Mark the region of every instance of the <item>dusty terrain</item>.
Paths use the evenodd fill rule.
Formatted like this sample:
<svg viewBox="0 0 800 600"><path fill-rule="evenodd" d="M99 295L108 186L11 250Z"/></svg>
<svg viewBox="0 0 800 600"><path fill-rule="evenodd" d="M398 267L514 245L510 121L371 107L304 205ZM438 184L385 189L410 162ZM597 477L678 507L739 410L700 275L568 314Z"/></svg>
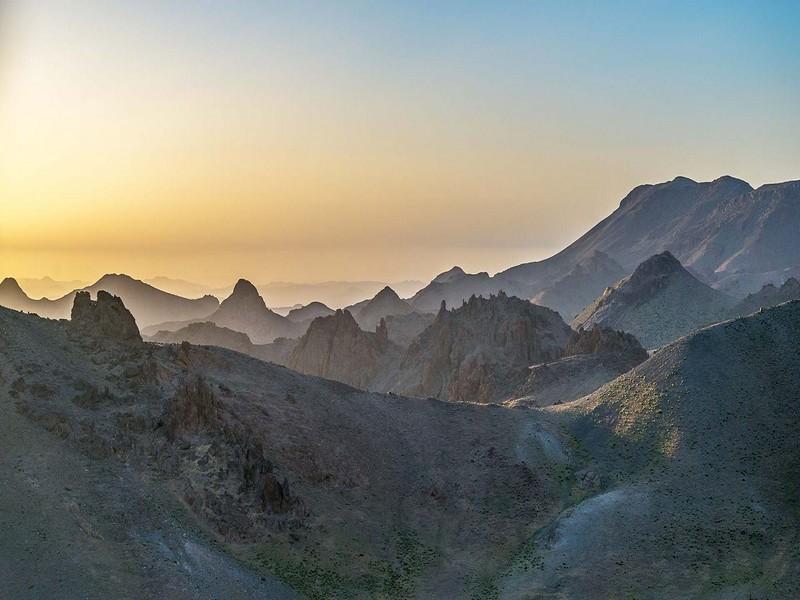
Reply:
<svg viewBox="0 0 800 600"><path fill-rule="evenodd" d="M228 350L181 345L156 346L131 338L123 314L120 327L107 327L118 313L116 303L104 298L92 311L102 328L52 321L0 308L0 401L9 418L3 421L2 517L12 534L3 537L0 570L18 598L53 596L103 597L120 588L140 597L291 597L293 592L309 598L582 598L793 598L798 596L800 515L797 508L800 347L800 302L790 303L710 327L680 340L584 399L543 410L452 403L362 392L342 384L306 376Z"/></svg>

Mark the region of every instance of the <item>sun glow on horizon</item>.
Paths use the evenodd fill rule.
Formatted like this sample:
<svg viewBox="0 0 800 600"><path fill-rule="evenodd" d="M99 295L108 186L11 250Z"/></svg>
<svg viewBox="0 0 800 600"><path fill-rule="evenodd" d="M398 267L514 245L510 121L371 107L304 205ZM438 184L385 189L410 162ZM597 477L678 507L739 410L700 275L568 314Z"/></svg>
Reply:
<svg viewBox="0 0 800 600"><path fill-rule="evenodd" d="M258 280L425 279L455 264L489 272L554 253L613 209L631 186L686 175L705 180L729 173L755 183L800 178L800 82L785 75L799 70L800 43L791 31L792 5L730 9L725 3L673 4L658 9L658 17L620 8L610 11L581 2L568 9L553 3L511 6L441 4L331 6L270 4L49 2L9 2L3 14L0 70L0 274L88 279L108 271L195 278L218 284L245 274Z"/></svg>

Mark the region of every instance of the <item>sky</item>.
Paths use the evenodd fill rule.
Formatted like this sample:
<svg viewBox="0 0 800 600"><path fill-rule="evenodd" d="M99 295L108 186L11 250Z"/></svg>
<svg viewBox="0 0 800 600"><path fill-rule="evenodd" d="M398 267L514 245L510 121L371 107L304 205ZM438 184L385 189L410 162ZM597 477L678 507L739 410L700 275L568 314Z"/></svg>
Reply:
<svg viewBox="0 0 800 600"><path fill-rule="evenodd" d="M144 277L163 275L223 286L241 276L257 281L426 280L456 264L470 271L495 271L552 255L608 214L633 186L685 176L706 181L728 173L757 185L800 178L800 5L796 2L563 2L356 2L0 0L0 275L92 280L109 271Z"/></svg>

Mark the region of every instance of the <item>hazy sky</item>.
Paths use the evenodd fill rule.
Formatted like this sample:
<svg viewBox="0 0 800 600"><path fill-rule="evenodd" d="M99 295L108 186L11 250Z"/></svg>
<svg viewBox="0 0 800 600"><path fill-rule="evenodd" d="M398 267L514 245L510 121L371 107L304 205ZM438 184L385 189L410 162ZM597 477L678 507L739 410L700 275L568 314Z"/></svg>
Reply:
<svg viewBox="0 0 800 600"><path fill-rule="evenodd" d="M222 284L242 275L256 280L427 279L454 264L489 272L552 254L607 214L633 185L685 175L700 180L730 174L758 184L800 178L800 7L797 2L379 2L87 1L11 0L0 11L0 274L91 279L111 270L145 277L159 274Z"/></svg>

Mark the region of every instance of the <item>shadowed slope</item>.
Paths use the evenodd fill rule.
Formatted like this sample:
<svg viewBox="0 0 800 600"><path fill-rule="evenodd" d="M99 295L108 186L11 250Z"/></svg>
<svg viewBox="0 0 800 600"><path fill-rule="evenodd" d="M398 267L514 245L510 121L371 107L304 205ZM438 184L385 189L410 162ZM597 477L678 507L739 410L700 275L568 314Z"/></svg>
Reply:
<svg viewBox="0 0 800 600"><path fill-rule="evenodd" d="M663 349L647 361L581 401L548 410L570 430L590 464L577 481L594 481L595 494L568 510L532 541L538 550L539 570L526 573L518 570L508 575L500 585L501 596L518 599L557 588L565 597L730 598L795 598L800 592L800 514L797 491L800 481L800 447L796 441L800 418L800 345L800 302L793 302L747 317L708 327Z"/></svg>

